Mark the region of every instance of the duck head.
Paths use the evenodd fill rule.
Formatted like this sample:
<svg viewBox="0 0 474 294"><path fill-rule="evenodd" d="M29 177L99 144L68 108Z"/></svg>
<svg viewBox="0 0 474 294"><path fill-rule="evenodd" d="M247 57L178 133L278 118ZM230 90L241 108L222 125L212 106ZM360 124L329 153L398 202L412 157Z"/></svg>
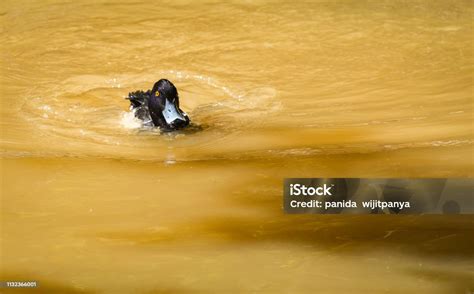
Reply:
<svg viewBox="0 0 474 294"><path fill-rule="evenodd" d="M163 131L170 131L182 128L189 124L189 119L186 113L179 108L179 98L177 89L168 79L162 79L157 82L154 85L151 92L149 104L149 108L152 119L155 125L160 127Z"/></svg>

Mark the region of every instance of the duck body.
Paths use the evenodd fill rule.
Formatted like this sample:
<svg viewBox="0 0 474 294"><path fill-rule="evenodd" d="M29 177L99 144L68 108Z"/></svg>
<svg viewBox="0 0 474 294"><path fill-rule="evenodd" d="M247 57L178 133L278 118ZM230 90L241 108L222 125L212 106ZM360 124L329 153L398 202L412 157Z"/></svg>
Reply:
<svg viewBox="0 0 474 294"><path fill-rule="evenodd" d="M189 125L190 120L187 114L179 108L179 97L176 87L169 81L165 79L157 81L151 90L145 91L137 91L129 93L127 98L130 102L130 108L134 113L135 117L141 120L144 126L157 127L166 132L181 129Z"/></svg>

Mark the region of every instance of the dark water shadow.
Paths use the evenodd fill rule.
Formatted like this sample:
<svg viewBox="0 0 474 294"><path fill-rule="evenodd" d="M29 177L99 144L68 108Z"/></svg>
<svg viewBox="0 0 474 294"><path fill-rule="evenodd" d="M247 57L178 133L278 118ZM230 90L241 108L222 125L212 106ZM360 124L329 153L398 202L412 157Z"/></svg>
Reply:
<svg viewBox="0 0 474 294"><path fill-rule="evenodd" d="M472 293L474 290L474 273L445 270L439 269L425 269L406 269L405 271L411 276L420 278L439 282L445 285L451 289L452 293Z"/></svg>
<svg viewBox="0 0 474 294"><path fill-rule="evenodd" d="M161 131L159 127L149 126L144 126L137 129L137 134L144 135L166 135L172 137L179 135L190 135L198 133L210 128L208 127L210 126L193 123L189 123L191 124L183 129L171 131L166 131L162 130Z"/></svg>
<svg viewBox="0 0 474 294"><path fill-rule="evenodd" d="M259 165L250 172L254 175L262 173L261 177L253 176L237 178L215 194L226 195L218 200L225 203L226 211L215 210L207 216L191 220L185 219L182 223L169 228L166 232L160 232L143 230L110 232L102 232L96 237L114 241L149 246L172 245L177 247L198 242L213 247L241 244L252 245L267 243L285 243L295 246L311 247L330 252L350 254L365 254L377 249L389 253L403 253L429 257L465 260L474 258L474 216L468 215L351 215L347 214L325 215L310 214L304 215L296 215L284 214L282 206L282 181L281 170L285 168L285 162L265 162L263 170ZM234 209L241 212L247 210L253 212L248 215L231 213Z"/></svg>
<svg viewBox="0 0 474 294"><path fill-rule="evenodd" d="M474 258L473 248L474 240L474 233L472 227L472 218L459 216L442 217L424 216L415 217L411 216L387 216L379 215L357 216L290 216L260 218L215 216L195 223L176 227L165 232L147 231L133 231L103 232L98 237L102 239L130 244L146 246L187 246L193 243L199 243L216 248L227 245L245 245L289 243L294 246L310 247L330 253L356 254L369 253L378 250L396 253L406 253L414 255L465 261Z"/></svg>
<svg viewBox="0 0 474 294"><path fill-rule="evenodd" d="M440 258L474 259L474 215L361 215L339 214L328 215L308 214L291 215L283 213L282 184L282 179L276 174L270 177L246 179L244 183L237 183L228 189L235 192L227 198L229 205L252 210L259 209L262 213L262 217L241 216L227 217L221 215L205 219L197 224L202 232L209 232L233 243L264 242L284 242L296 245L319 247L324 250L352 253L362 253L366 251L376 249ZM272 169L280 170L282 164L274 167L267 163L270 175Z"/></svg>
<svg viewBox="0 0 474 294"><path fill-rule="evenodd" d="M442 217L424 216L416 217L376 215L360 216L326 216L288 216L267 219L229 218L223 217L206 220L200 224L202 231L212 232L231 243L268 242L284 242L308 246L320 247L329 251L350 252L364 252L377 249L415 254L419 256L429 255L438 257L467 258L474 259L474 235L472 218L468 217Z"/></svg>

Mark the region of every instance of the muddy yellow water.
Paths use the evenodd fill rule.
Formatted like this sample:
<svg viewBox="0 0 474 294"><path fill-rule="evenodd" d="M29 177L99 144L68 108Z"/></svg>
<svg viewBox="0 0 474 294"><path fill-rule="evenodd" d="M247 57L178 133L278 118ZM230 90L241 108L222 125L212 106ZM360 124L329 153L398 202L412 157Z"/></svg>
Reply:
<svg viewBox="0 0 474 294"><path fill-rule="evenodd" d="M0 4L1 222L1 280L38 280L39 288L14 291L52 293L467 293L473 290L474 217L470 216L351 216L285 215L282 211L282 179L286 177L473 177L473 1L160 1L110 1L4 1ZM182 107L193 120L193 128L172 135L142 128L129 112L124 97L132 90L148 89L160 78L169 78L179 89Z"/></svg>

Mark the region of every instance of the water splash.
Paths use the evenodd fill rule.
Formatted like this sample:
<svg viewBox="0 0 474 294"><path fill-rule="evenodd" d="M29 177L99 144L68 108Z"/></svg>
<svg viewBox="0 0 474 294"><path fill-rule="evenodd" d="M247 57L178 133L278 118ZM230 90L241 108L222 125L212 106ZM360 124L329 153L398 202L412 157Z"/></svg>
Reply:
<svg viewBox="0 0 474 294"><path fill-rule="evenodd" d="M137 129L142 127L142 122L138 119L135 116L134 112L132 111L128 112L123 112L121 118L120 122L121 126L125 128L126 129Z"/></svg>

